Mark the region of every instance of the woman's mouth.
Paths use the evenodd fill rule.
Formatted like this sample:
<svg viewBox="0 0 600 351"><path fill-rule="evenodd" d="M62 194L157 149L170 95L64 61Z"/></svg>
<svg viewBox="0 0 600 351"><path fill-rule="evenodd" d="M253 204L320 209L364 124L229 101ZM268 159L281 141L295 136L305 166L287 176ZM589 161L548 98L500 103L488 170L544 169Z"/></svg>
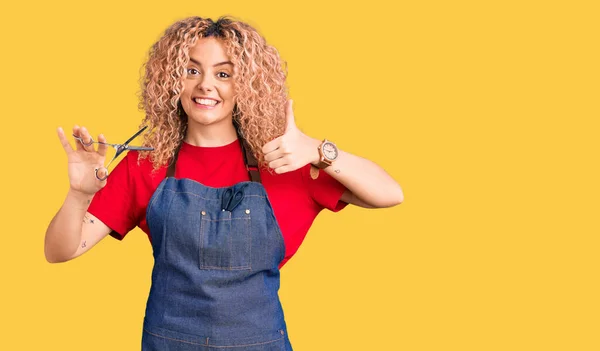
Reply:
<svg viewBox="0 0 600 351"><path fill-rule="evenodd" d="M221 103L218 101L213 99L201 98L195 98L191 99L194 101L196 107L203 108L209 108L207 109L214 108L217 104Z"/></svg>

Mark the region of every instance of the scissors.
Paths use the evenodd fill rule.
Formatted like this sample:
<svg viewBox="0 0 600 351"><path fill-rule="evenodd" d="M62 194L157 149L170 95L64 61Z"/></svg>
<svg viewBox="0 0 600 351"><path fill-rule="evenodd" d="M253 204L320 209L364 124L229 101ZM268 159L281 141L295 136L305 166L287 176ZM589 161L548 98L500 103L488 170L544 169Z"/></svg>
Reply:
<svg viewBox="0 0 600 351"><path fill-rule="evenodd" d="M247 185L246 183L238 189L235 193L232 188L226 189L222 197L222 211L227 211L231 212L240 204L243 199L244 195L244 189Z"/></svg>
<svg viewBox="0 0 600 351"><path fill-rule="evenodd" d="M85 143L82 138L73 134L74 138L79 141L85 146L89 146L95 143L110 146L116 149L116 154L111 160L106 167L95 168L95 175L98 180L102 181L107 179L108 175L108 168L113 161L124 152L129 150L140 151L152 151L155 149L151 147L129 146L129 143L145 130L148 126L145 126L142 128L131 137L122 144L114 144L91 140L89 143ZM103 169L105 170L105 176L101 178L98 175L98 171Z"/></svg>

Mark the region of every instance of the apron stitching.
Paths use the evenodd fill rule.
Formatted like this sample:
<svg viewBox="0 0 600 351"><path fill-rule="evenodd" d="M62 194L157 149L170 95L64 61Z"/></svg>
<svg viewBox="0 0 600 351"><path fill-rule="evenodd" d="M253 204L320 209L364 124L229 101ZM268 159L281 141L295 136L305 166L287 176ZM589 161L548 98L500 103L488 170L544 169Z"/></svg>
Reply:
<svg viewBox="0 0 600 351"><path fill-rule="evenodd" d="M204 267L203 262L203 257L204 257L202 253L203 253L204 243L204 216L203 214L200 220L200 234L199 253L199 265L201 268Z"/></svg>
<svg viewBox="0 0 600 351"><path fill-rule="evenodd" d="M196 345L202 345L206 346L210 348L230 348L245 347L250 346L263 345L279 341L285 338L280 336L280 338L268 341L248 344L242 344L227 346L208 345L209 338L207 336L205 344L192 342L175 338L168 337L150 332L146 329L143 330L153 336L169 340Z"/></svg>
<svg viewBox="0 0 600 351"><path fill-rule="evenodd" d="M163 235L162 243L164 255L164 261L168 263L168 250L166 249L168 236L167 235ZM169 213L170 211L171 206L174 200L175 196L172 196L169 202L166 213ZM163 232L167 234L167 220L163 218L163 224L162 222L163 228ZM169 281L169 273L167 276L167 281Z"/></svg>
<svg viewBox="0 0 600 351"><path fill-rule="evenodd" d="M178 194L187 194L193 196L202 198L203 200L212 201L220 201L223 199L217 198L207 198L202 196L195 193L189 192L178 191L170 189L165 189L161 191L166 191ZM267 197L263 195L251 194L247 194L249 195L244 195L244 197L252 197L265 198Z"/></svg>
<svg viewBox="0 0 600 351"><path fill-rule="evenodd" d="M251 221L250 217L249 215L247 220L245 220L246 223L245 227L246 229L245 233L244 233L247 239L246 241L248 248L247 247L248 253L248 257L252 258L252 237L249 228ZM250 259L249 264L251 267L252 261Z"/></svg>

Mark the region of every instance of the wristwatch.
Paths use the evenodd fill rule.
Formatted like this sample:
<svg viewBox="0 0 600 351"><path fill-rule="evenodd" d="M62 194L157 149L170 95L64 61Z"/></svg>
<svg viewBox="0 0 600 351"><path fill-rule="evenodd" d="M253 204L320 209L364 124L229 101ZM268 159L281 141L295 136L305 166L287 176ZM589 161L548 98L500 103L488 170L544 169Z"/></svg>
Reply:
<svg viewBox="0 0 600 351"><path fill-rule="evenodd" d="M333 162L337 159L338 155L338 150L336 145L332 142L324 139L318 148L320 159L317 165L318 168L323 169L327 167L332 165Z"/></svg>

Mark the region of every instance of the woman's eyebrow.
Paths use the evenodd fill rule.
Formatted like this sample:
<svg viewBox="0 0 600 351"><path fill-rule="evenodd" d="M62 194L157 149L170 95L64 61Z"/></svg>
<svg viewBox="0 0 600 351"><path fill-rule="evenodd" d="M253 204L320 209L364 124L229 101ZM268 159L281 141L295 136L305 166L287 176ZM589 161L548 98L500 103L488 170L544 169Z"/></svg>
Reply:
<svg viewBox="0 0 600 351"><path fill-rule="evenodd" d="M228 65L232 65L234 64L230 61L225 61L216 64L212 66L214 67L221 66L221 65L225 65L230 64ZM190 58L190 61L194 63L199 66L203 66L199 62L192 58Z"/></svg>
<svg viewBox="0 0 600 351"><path fill-rule="evenodd" d="M230 61L224 61L226 62L221 62L214 65L212 66L215 67L223 65L232 65L234 64Z"/></svg>

